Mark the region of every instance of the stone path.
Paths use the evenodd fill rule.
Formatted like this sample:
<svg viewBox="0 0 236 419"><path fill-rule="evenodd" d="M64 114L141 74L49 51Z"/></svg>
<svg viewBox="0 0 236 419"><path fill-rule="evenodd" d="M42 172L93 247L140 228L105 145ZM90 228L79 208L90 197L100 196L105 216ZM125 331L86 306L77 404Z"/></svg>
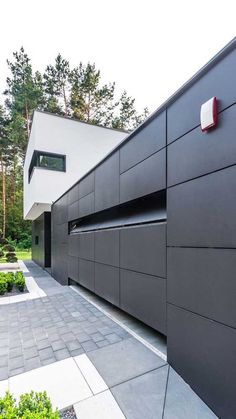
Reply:
<svg viewBox="0 0 236 419"><path fill-rule="evenodd" d="M8 388L16 395L24 390L45 388L52 399L54 404L62 408L73 404L78 417L82 419L94 418L99 419L153 419L173 419L212 419L216 417L202 401L170 366L161 358L136 339L99 309L69 287L62 287L47 273L32 262L28 262L25 276L33 276L38 285L48 296L0 307L0 393Z"/></svg>

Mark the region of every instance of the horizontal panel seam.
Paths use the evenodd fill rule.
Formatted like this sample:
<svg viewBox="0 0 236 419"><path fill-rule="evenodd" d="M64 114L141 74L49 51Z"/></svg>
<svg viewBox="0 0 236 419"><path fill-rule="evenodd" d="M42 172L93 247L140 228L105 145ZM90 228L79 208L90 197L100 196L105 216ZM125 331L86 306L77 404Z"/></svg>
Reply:
<svg viewBox="0 0 236 419"><path fill-rule="evenodd" d="M136 270L131 269L116 265L114 265L107 263L101 262L97 260L93 259L89 259L78 256L73 256L73 257L90 262L97 263L103 265L108 266L119 269L126 270L130 272L138 273L139 274L143 274L149 276L151 276L157 278L166 280L166 277L161 276L157 275L150 274L145 272L141 272Z"/></svg>
<svg viewBox="0 0 236 419"><path fill-rule="evenodd" d="M166 145L162 147L149 155L143 159L129 167L129 168L121 172L120 171L120 175L124 174L125 173L136 166L143 162L154 155L159 153L159 152L164 150L167 146Z"/></svg>
<svg viewBox="0 0 236 419"><path fill-rule="evenodd" d="M167 186L167 189L170 189L176 186L177 186L193 181L215 173L219 172L223 170L226 170L232 167L236 166L236 163L229 165L222 168L216 169L216 170L205 173L196 177L191 178L181 182L171 185Z"/></svg>
<svg viewBox="0 0 236 419"><path fill-rule="evenodd" d="M210 321L223 326L234 330L236 331L236 327L231 326L219 321L203 315L193 311L185 308L181 306L179 306L167 300L167 304L171 305L172 306L195 315L196 316L197 316Z"/></svg>
<svg viewBox="0 0 236 419"><path fill-rule="evenodd" d="M183 137L191 132L195 129L199 127L199 129L201 124L198 124L196 125L192 128L187 131L183 134L173 140L169 142L168 141L168 137L167 140L167 146L171 145L182 138ZM234 102L232 103L219 111L218 114L219 115L230 108L236 104L236 102ZM168 107L167 110L168 112ZM200 112L199 113L200 115Z"/></svg>
<svg viewBox="0 0 236 419"><path fill-rule="evenodd" d="M236 247L231 247L209 246L196 246L180 245L168 245L167 243L167 248L178 248L195 249L202 249L223 250L236 250Z"/></svg>

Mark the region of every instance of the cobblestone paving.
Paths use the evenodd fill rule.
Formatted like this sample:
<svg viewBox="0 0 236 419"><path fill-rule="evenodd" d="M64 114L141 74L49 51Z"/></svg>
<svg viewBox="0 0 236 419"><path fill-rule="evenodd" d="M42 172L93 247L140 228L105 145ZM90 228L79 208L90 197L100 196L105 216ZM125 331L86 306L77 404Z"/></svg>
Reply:
<svg viewBox="0 0 236 419"><path fill-rule="evenodd" d="M0 380L3 380L11 376L73 356L113 344L130 337L128 333L111 320L83 298L68 287L56 287L56 294L29 301L0 306ZM54 281L50 276L46 276L48 281Z"/></svg>

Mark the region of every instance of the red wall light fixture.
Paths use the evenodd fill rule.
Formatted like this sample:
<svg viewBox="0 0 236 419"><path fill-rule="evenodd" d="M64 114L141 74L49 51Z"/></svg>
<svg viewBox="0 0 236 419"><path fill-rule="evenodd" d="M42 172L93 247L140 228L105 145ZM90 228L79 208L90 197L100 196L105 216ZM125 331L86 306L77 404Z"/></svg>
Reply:
<svg viewBox="0 0 236 419"><path fill-rule="evenodd" d="M204 132L209 130L217 125L217 101L216 97L212 97L212 98L208 100L208 101L201 105L200 118L201 126L201 130Z"/></svg>

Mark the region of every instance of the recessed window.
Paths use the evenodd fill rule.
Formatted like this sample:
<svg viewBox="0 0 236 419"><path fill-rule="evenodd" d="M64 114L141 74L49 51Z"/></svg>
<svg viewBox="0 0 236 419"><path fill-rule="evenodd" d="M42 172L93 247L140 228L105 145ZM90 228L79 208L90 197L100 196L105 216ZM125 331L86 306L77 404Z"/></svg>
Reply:
<svg viewBox="0 0 236 419"><path fill-rule="evenodd" d="M35 236L35 245L38 245L39 243L39 236Z"/></svg>
<svg viewBox="0 0 236 419"><path fill-rule="evenodd" d="M33 155L29 169L29 182L30 182L31 177L34 167L38 167L49 170L62 171L66 172L66 157L63 155L52 153L45 152L41 151L37 151L35 150L33 154Z"/></svg>

